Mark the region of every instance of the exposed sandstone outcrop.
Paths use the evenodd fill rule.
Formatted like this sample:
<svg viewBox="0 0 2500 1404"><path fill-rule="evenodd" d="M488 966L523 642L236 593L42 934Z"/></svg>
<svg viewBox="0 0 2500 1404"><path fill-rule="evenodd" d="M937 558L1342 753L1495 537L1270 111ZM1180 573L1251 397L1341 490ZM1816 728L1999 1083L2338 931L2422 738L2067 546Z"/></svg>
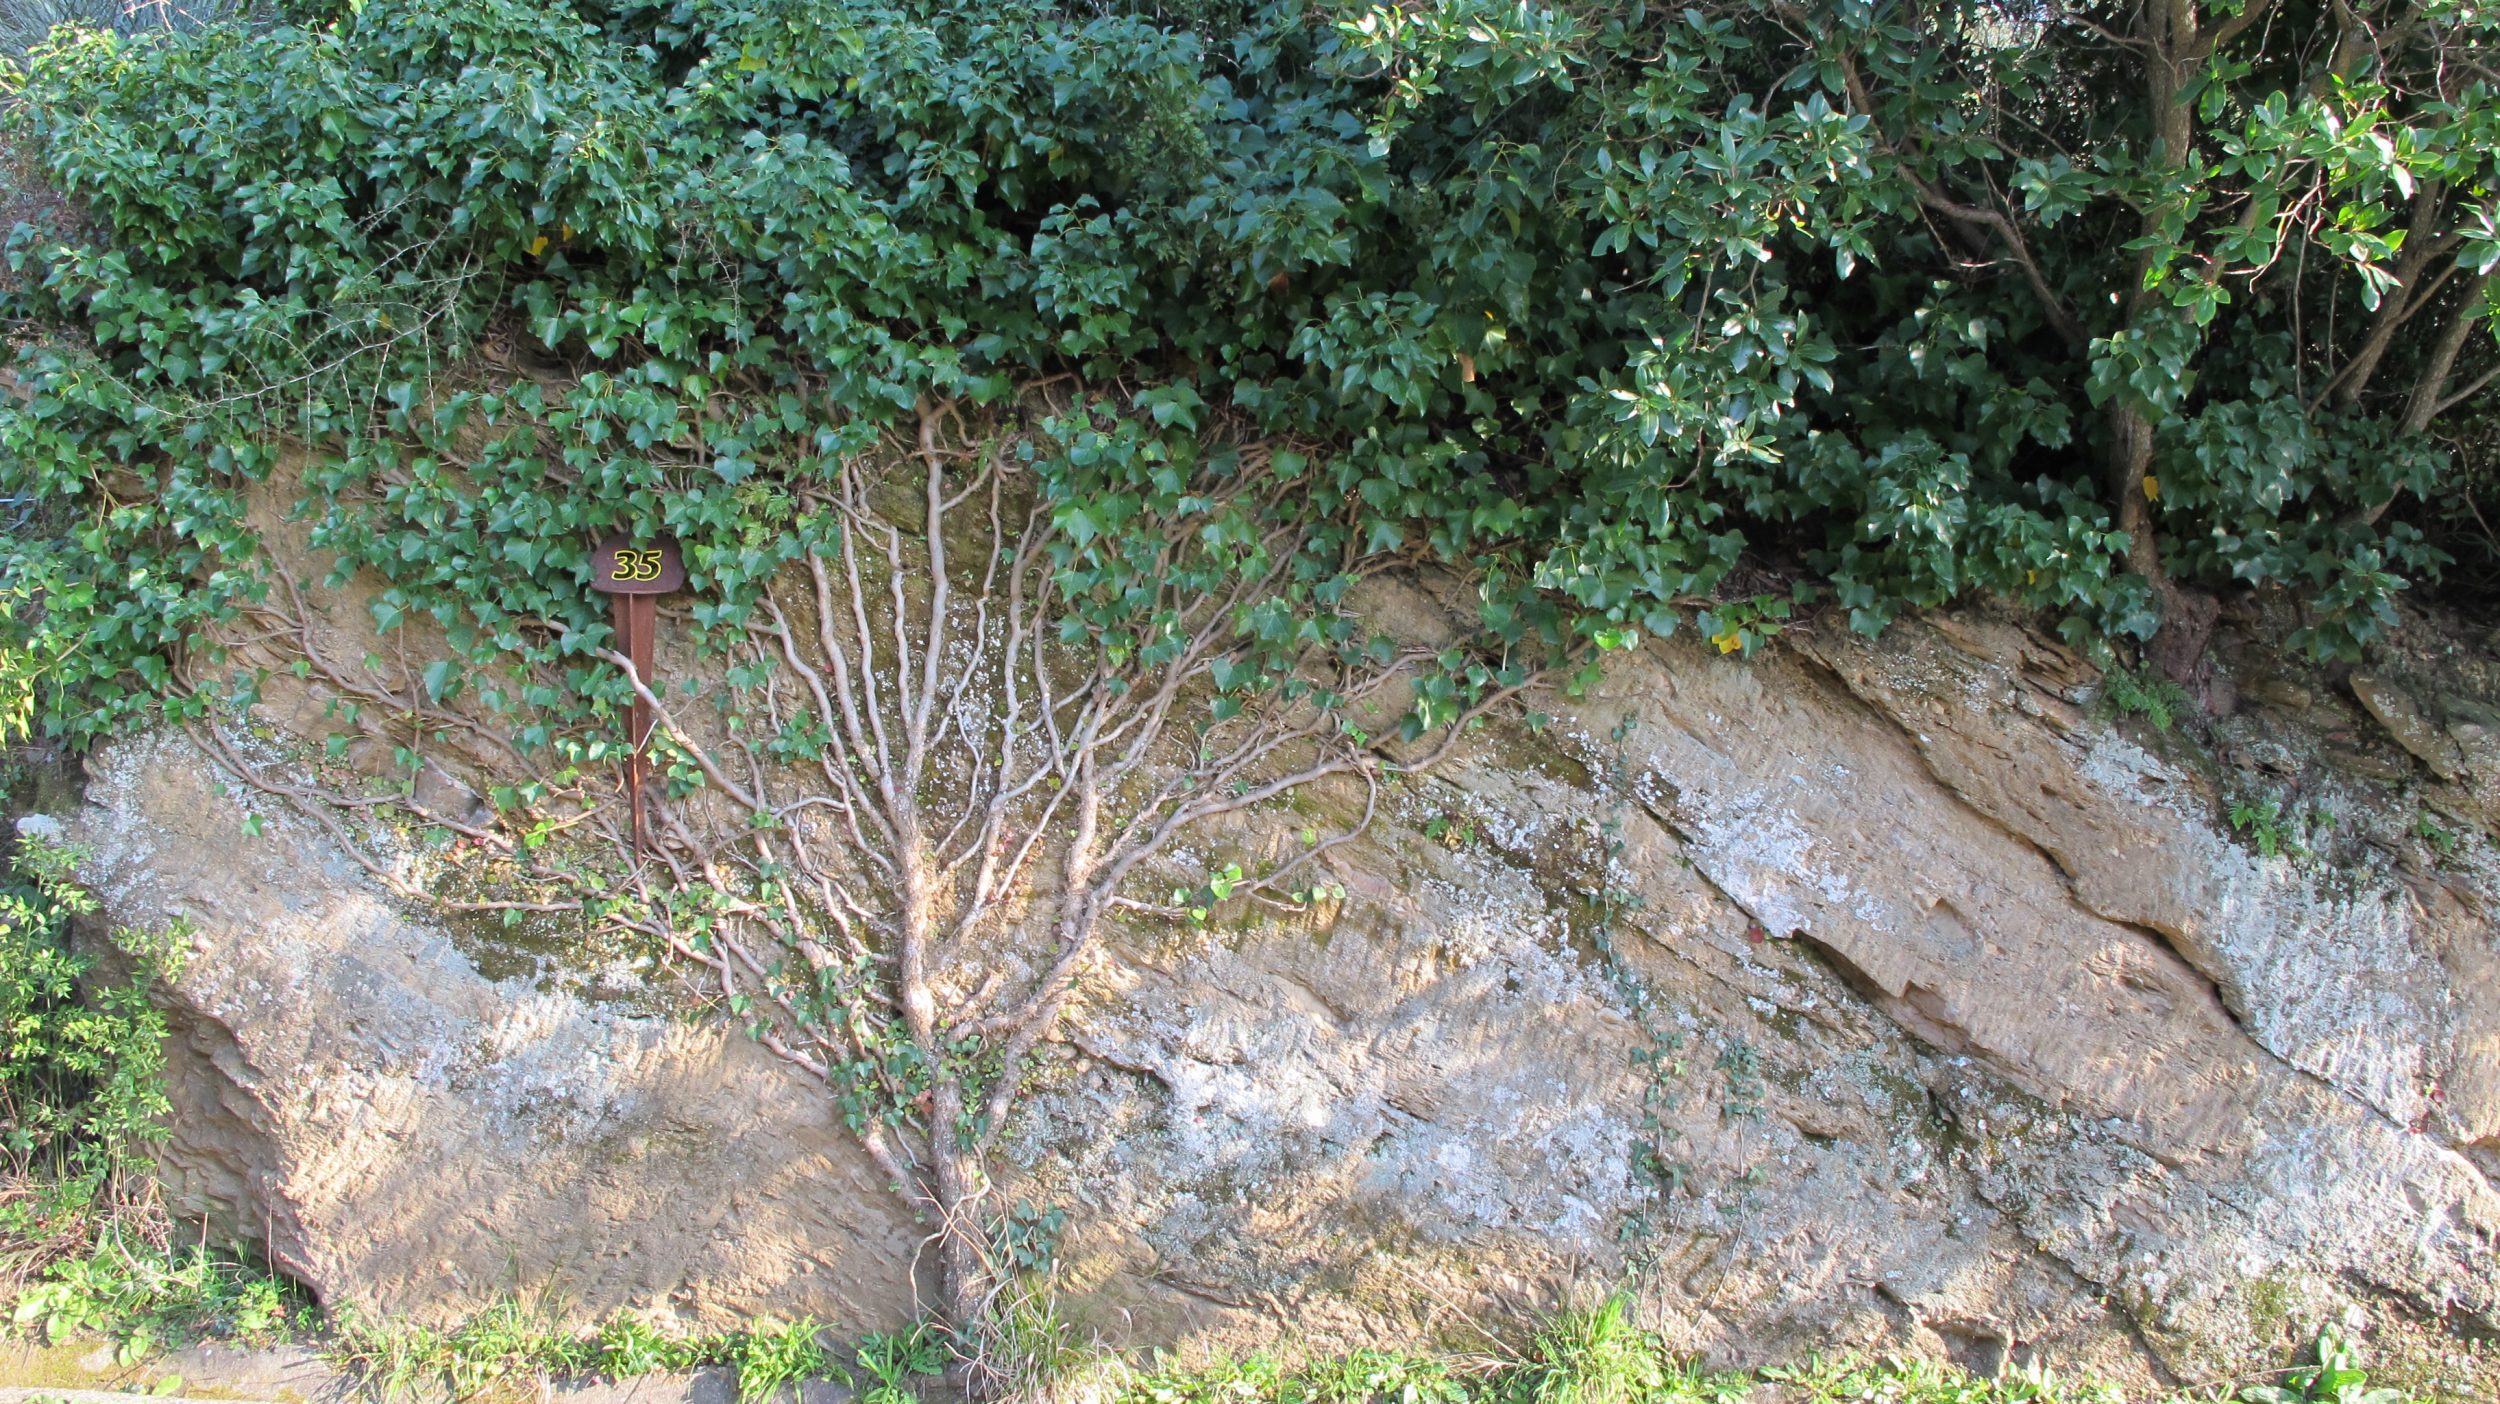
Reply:
<svg viewBox="0 0 2500 1404"><path fill-rule="evenodd" d="M2238 770L2088 710L2090 669L2011 625L1970 617L1902 625L1879 644L1799 635L1750 665L1678 641L1645 645L1543 731L1489 730L1330 861L1346 895L1307 914L1127 931L1017 1136L1018 1194L1072 1211L1060 1258L1070 1312L1120 1343L1462 1339L1573 1284L1625 1274L1678 1343L1728 1359L1877 1341L1989 1367L2036 1352L2149 1375L2267 1363L2354 1301L2413 1319L2416 1378L2461 1383L2477 1369L2456 1338L2499 1331L2500 863L2479 833L2437 857L2409 832L2409 798L2362 782L2322 782L2304 797L2339 825L2326 858L2260 860L2223 820ZM180 1196L254 1235L327 1296L442 1313L503 1289L553 1287L580 1312L812 1313L861 1329L908 1316L916 1229L850 1146L821 1094L732 1029L670 1017L637 968L581 967L383 897L315 825L263 805L260 833L188 740L166 735L109 750L73 827L117 921L192 917L203 949L178 989L177 1116L165 1164ZM2218 723L2215 746L2265 760L2329 727L2304 709ZM1640 899L1600 946L1590 898L1609 881ZM1209 844L1289 844L1284 810ZM1599 862L1607 831L1623 841L1612 879Z"/></svg>
<svg viewBox="0 0 2500 1404"><path fill-rule="evenodd" d="M583 1313L786 1299L843 1319L890 1319L907 1307L910 1240L862 1156L795 1076L734 1029L631 1014L520 979L488 980L441 927L395 907L313 824L265 805L247 806L187 741L173 733L115 748L91 771L90 806L77 829L116 921L145 924L185 915L200 927L174 1015L173 1137L161 1159L174 1198L267 1245L274 1261L330 1299L438 1315L474 1308L500 1292L553 1290Z"/></svg>

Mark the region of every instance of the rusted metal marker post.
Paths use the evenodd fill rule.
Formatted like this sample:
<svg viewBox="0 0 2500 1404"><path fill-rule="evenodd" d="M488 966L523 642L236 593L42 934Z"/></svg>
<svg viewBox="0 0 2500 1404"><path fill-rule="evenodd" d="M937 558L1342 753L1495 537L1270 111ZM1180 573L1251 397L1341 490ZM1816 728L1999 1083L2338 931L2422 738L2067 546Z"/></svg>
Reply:
<svg viewBox="0 0 2500 1404"><path fill-rule="evenodd" d="M612 595L614 626L637 680L656 694L659 689L653 678L657 596L682 588L687 578L677 541L663 534L620 532L603 539L593 551L593 589ZM656 718L637 692L629 714L630 753L624 765L635 855L644 854L643 751Z"/></svg>

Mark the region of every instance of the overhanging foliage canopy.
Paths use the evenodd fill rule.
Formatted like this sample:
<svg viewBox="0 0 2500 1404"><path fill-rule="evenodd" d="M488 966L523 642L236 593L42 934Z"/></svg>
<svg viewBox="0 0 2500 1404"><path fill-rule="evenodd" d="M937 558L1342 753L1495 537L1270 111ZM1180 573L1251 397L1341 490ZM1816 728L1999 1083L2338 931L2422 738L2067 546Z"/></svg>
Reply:
<svg viewBox="0 0 2500 1404"><path fill-rule="evenodd" d="M716 621L803 546L784 490L931 397L1005 407L1024 381L1072 372L1102 410L1046 426L1048 480L1099 630L1119 635L1141 559L1121 533L1213 455L1289 480L1310 506L1309 579L1365 552L1408 550L1484 568L1488 626L1508 636L1665 629L1694 607L1723 647L1751 647L1787 604L1728 578L1749 546L1836 599L1859 628L1977 591L2057 613L2077 640L2151 636L2186 581L2282 581L2310 603L2309 647L2348 655L2392 622L2391 594L2442 560L2413 519L2453 470L2435 431L2475 412L2493 371L2498 17L2470 0L1639 4L875 4L812 0L371 0L293 7L291 24L135 39L63 31L21 79L13 130L89 223L13 237L16 396L0 413L0 491L39 508L45 529L8 547L21 718L80 735L152 706L186 640L259 585L238 494L289 438L320 452L305 492L322 544L388 579L384 615L430 610L471 653L579 659L601 627L581 587L590 532L632 516L676 528ZM570 363L562 384L473 368L530 342Z"/></svg>

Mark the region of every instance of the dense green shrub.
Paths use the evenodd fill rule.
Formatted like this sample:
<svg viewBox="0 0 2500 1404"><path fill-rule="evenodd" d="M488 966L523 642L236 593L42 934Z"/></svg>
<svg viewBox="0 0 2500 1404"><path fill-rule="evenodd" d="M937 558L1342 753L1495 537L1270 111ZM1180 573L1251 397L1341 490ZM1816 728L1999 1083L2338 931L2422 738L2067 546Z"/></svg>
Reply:
<svg viewBox="0 0 2500 1404"><path fill-rule="evenodd" d="M2150 635L2183 579L2285 582L2311 603L2310 648L2347 655L2392 622L2390 596L2443 559L2407 514L2451 524L2437 424L2473 409L2491 354L2495 100L2480 67L2446 60L2496 38L2488 9L2466 4L1903 5L1846 0L1702 7L1203 2L1168 6L605 0L291 5L292 25L137 38L68 31L37 54L10 121L93 231L14 237L17 396L0 413L0 493L41 515L9 548L5 673L21 717L81 737L165 706L204 628L267 588L240 500L290 438L316 450L300 489L321 545L386 580L383 621L431 612L471 663L514 654L562 667L605 637L582 591L586 534L627 517L662 520L687 539L707 621L734 620L805 535L785 492L926 397L1005 410L1021 382L1073 372L1105 413L1048 425L1040 467L1114 601L1123 595L1118 529L1208 455L1278 479L1312 512L1312 566L1397 549L1479 568L1494 629L1654 630L1693 612L1726 649L1753 646L1794 596L1820 592L1860 628L1977 591L2059 613L2079 641ZM1731 575L1750 546L1776 575Z"/></svg>
<svg viewBox="0 0 2500 1404"><path fill-rule="evenodd" d="M17 1175L40 1169L73 1181L92 1182L113 1172L133 1145L161 1137L164 1019L148 1000L149 986L178 972L184 948L180 928L157 934L117 931L114 939L136 966L127 981L82 981L96 966L95 956L71 951L67 929L70 918L93 914L96 905L71 877L74 851L35 840L21 840L0 888L0 1158Z"/></svg>
<svg viewBox="0 0 2500 1404"><path fill-rule="evenodd" d="M112 969L70 944L68 923L94 914L97 905L72 879L75 851L32 839L21 840L0 890L0 1286L1 1324L55 1339L90 1333L107 1336L132 1360L168 1342L209 1334L259 1340L283 1329L302 1303L289 1285L237 1255L171 1241L155 1198L145 1148L165 1135L164 1017L150 1001L150 989L179 975L188 933L180 923L160 932L115 931L111 938L120 958Z"/></svg>

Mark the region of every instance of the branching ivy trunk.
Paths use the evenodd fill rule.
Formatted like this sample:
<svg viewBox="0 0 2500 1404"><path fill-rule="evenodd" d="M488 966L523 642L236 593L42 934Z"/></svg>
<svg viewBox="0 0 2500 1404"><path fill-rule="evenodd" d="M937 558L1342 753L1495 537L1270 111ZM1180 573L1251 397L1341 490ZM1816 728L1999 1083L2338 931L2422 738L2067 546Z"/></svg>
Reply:
<svg viewBox="0 0 2500 1404"><path fill-rule="evenodd" d="M720 997L774 1051L822 1081L864 1146L927 1225L939 1275L938 1311L956 1338L964 1386L987 1387L981 1344L1009 1275L1000 1255L993 1152L1117 915L1188 921L1223 899L1301 906L1324 857L1368 822L1385 781L1437 761L1466 724L1530 686L1535 670L1498 664L1436 713L1413 685L1443 659L1361 634L1336 606L1360 563L1313 555L1307 503L1291 480L1260 472L1202 472L1136 496L1119 537L1088 535L1017 466L1022 440L967 440L951 407L928 406L906 453L858 455L795 497L805 557L769 588L740 645L726 720L708 730L645 685L665 746L705 782L662 816L659 856L635 875L653 930L706 970ZM1268 864L1230 862L1159 900L1132 891L1178 838L1329 780L1360 788L1360 817ZM1400 745L1371 735L1358 718L1397 719L1422 699Z"/></svg>

